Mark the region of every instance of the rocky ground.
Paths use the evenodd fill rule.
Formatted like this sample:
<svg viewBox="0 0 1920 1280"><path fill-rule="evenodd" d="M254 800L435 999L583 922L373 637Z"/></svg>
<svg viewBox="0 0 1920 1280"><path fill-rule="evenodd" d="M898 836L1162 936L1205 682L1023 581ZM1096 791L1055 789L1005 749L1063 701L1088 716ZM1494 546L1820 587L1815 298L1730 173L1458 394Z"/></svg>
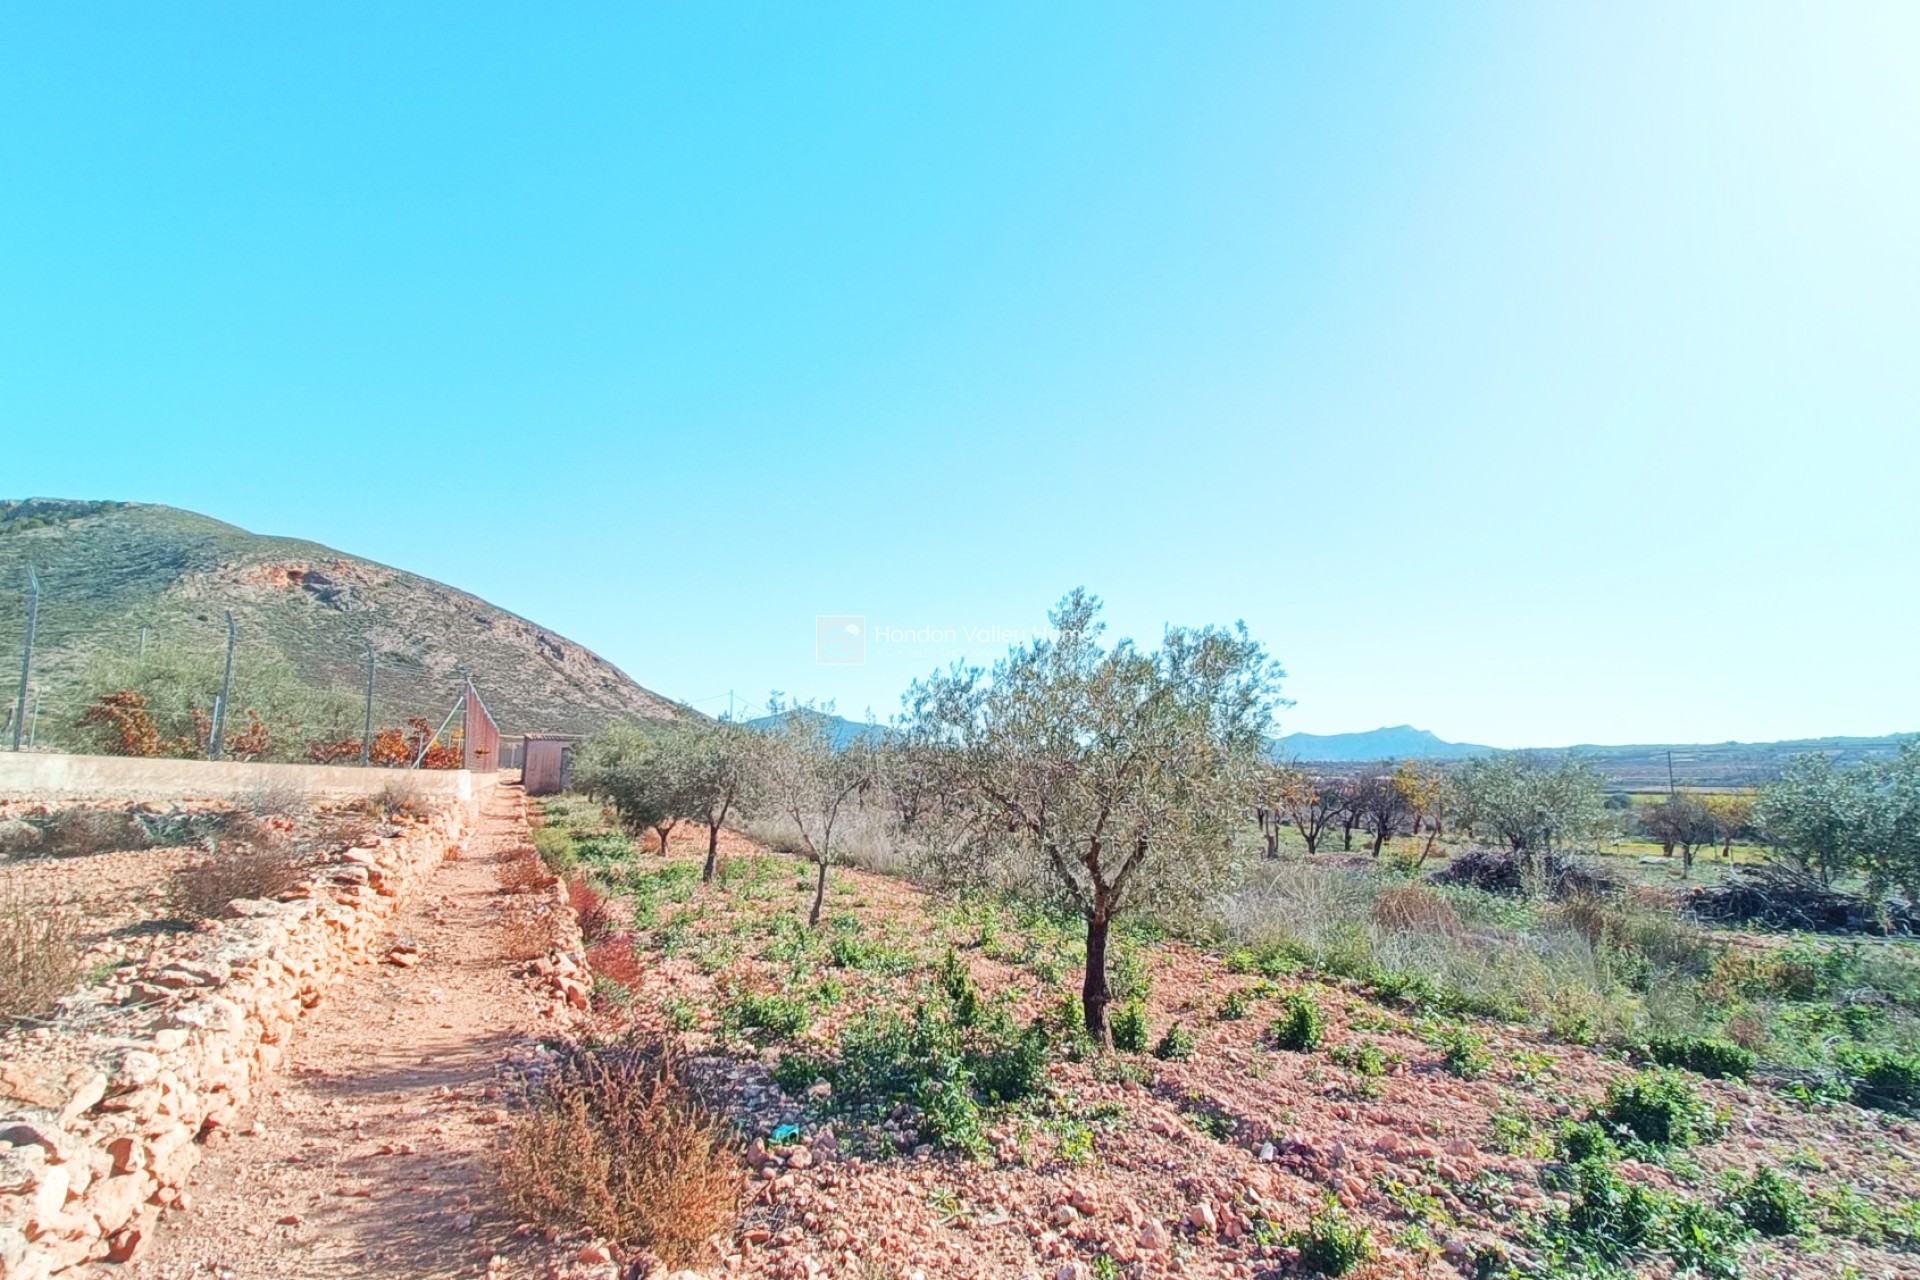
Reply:
<svg viewBox="0 0 1920 1280"><path fill-rule="evenodd" d="M1550 1136L1632 1066L1517 1026L1475 1021L1489 1064L1475 1079L1449 1073L1435 1042L1445 1023L1378 1002L1357 986L1229 973L1220 956L1173 942L1139 942L1128 962L1149 986L1151 1039L1176 1022L1197 1033L1197 1050L1182 1062L1129 1053L1054 1063L1046 1098L995 1114L982 1157L935 1149L905 1121L849 1122L823 1084L781 1093L770 1072L790 1052L831 1056L841 1028L863 1009L930 999L933 967L951 946L990 1000L1006 1000L1020 1020L1044 1015L1078 979L1058 967L1062 941L988 908L948 905L896 880L836 869L826 937L854 937L892 957L884 972L836 964L824 941L811 953L787 921L803 912L812 886L800 864L733 839L726 886L698 886L691 854L647 862L634 887L645 967L629 1017L681 1035L730 1082L732 1114L757 1139L747 1154L756 1176L743 1232L723 1248L728 1273L771 1276L1277 1276L1303 1274L1287 1237L1333 1197L1367 1230L1378 1254L1352 1275L1454 1277L1471 1273L1484 1247L1518 1239L1564 1198L1542 1185ZM1810 1109L1766 1085L1700 1080L1699 1089L1721 1116L1719 1137L1662 1164L1625 1163L1629 1178L1705 1198L1723 1174L1765 1164L1788 1169L1826 1200L1910 1210L1920 1183L1920 1126L1843 1104ZM1920 1274L1920 1260L1875 1241L1831 1233L1749 1246L1742 1259L1751 1276L1895 1276ZM813 1021L798 1037L755 1046L725 1024L727 1003L741 990L812 993ZM1276 1050L1266 1031L1286 994L1312 990L1328 1015L1325 1043L1310 1055ZM1377 1048L1380 1074L1357 1065L1356 1048ZM1242 993L1246 1016L1221 1017L1232 992Z"/></svg>

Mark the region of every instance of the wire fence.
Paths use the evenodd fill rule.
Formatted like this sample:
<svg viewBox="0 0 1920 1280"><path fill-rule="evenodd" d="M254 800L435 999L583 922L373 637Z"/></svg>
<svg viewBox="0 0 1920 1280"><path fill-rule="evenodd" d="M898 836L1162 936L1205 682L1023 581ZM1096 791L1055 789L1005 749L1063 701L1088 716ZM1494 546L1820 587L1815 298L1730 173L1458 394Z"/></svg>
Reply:
<svg viewBox="0 0 1920 1280"><path fill-rule="evenodd" d="M218 642L210 645L204 631L178 627L172 636L151 622L123 624L106 634L43 629L41 577L28 565L21 595L18 679L0 702L0 746L11 750L300 762L396 768L462 768L488 773L501 767L503 736L478 686L462 666L451 681L422 672L418 652L384 655L372 640L362 640L359 653L320 655L334 670L317 678L312 663L296 663L272 640L225 611ZM337 675L349 662L365 674L357 687L347 688Z"/></svg>

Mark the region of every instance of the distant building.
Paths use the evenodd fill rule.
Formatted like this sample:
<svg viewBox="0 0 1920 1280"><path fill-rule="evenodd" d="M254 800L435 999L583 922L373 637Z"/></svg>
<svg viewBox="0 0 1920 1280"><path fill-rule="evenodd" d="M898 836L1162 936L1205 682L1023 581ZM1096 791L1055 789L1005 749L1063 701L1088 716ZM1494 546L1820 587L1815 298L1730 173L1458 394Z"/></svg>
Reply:
<svg viewBox="0 0 1920 1280"><path fill-rule="evenodd" d="M571 748L579 739L573 736L528 734L521 749L524 792L531 796L555 794L566 789L571 778Z"/></svg>

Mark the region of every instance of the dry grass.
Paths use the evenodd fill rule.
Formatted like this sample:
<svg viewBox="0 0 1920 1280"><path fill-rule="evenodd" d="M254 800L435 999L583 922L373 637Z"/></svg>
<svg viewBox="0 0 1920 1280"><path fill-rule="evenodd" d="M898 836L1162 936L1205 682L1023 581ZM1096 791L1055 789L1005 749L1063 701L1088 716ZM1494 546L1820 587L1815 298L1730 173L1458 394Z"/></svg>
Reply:
<svg viewBox="0 0 1920 1280"><path fill-rule="evenodd" d="M307 877L306 869L295 855L278 845L229 842L176 872L169 890L169 909L176 918L194 920L221 916L231 902L240 899L277 899L299 887Z"/></svg>
<svg viewBox="0 0 1920 1280"><path fill-rule="evenodd" d="M1374 905L1372 916L1375 923L1385 929L1416 933L1457 934L1463 930L1462 921L1450 902L1423 886L1409 884L1386 887Z"/></svg>
<svg viewBox="0 0 1920 1280"><path fill-rule="evenodd" d="M569 904L577 919L584 941L591 944L609 937L618 925L611 902L582 876L566 883Z"/></svg>
<svg viewBox="0 0 1920 1280"><path fill-rule="evenodd" d="M521 845L507 850L495 872L496 880L503 892L515 894L541 892L551 888L558 880L545 865L532 845Z"/></svg>
<svg viewBox="0 0 1920 1280"><path fill-rule="evenodd" d="M637 1036L573 1046L553 1076L536 1088L528 1114L515 1125L497 1168L508 1201L520 1214L559 1230L584 1228L627 1250L651 1250L669 1270L713 1260L715 1240L737 1226L742 1181L738 1156L724 1127L697 1102L683 1077L678 1051L664 1039Z"/></svg>
<svg viewBox="0 0 1920 1280"><path fill-rule="evenodd" d="M645 971L636 952L634 937L630 933L607 937L590 946L585 953L586 962L593 972L629 988L637 986L643 978Z"/></svg>
<svg viewBox="0 0 1920 1280"><path fill-rule="evenodd" d="M115 851L145 849L153 843L150 833L130 809L110 809L75 807L62 810L30 823L39 833L37 840L21 840L19 851L59 857L77 857Z"/></svg>
<svg viewBox="0 0 1920 1280"><path fill-rule="evenodd" d="M74 987L80 978L82 949L78 935L78 921L75 911L30 900L13 877L0 878L0 1023L39 1015Z"/></svg>

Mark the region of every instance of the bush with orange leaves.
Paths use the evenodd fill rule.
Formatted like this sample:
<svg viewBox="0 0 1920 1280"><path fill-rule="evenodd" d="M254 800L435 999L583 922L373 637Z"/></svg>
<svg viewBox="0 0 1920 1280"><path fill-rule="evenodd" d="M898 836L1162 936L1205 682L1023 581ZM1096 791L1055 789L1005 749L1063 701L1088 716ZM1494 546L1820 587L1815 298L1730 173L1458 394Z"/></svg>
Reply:
<svg viewBox="0 0 1920 1280"><path fill-rule="evenodd" d="M369 763L378 767L399 768L412 767L417 759L425 769L459 769L465 766L460 730L454 730L446 743L435 737L433 727L422 717L411 717L406 730L391 727L379 729L366 747ZM306 750L307 759L315 763L351 763L360 757L363 745L361 738L351 737L334 740L325 739L308 742Z"/></svg>
<svg viewBox="0 0 1920 1280"><path fill-rule="evenodd" d="M608 937L617 923L609 900L595 888L585 876L566 882L569 903L577 919L584 941L592 943Z"/></svg>

